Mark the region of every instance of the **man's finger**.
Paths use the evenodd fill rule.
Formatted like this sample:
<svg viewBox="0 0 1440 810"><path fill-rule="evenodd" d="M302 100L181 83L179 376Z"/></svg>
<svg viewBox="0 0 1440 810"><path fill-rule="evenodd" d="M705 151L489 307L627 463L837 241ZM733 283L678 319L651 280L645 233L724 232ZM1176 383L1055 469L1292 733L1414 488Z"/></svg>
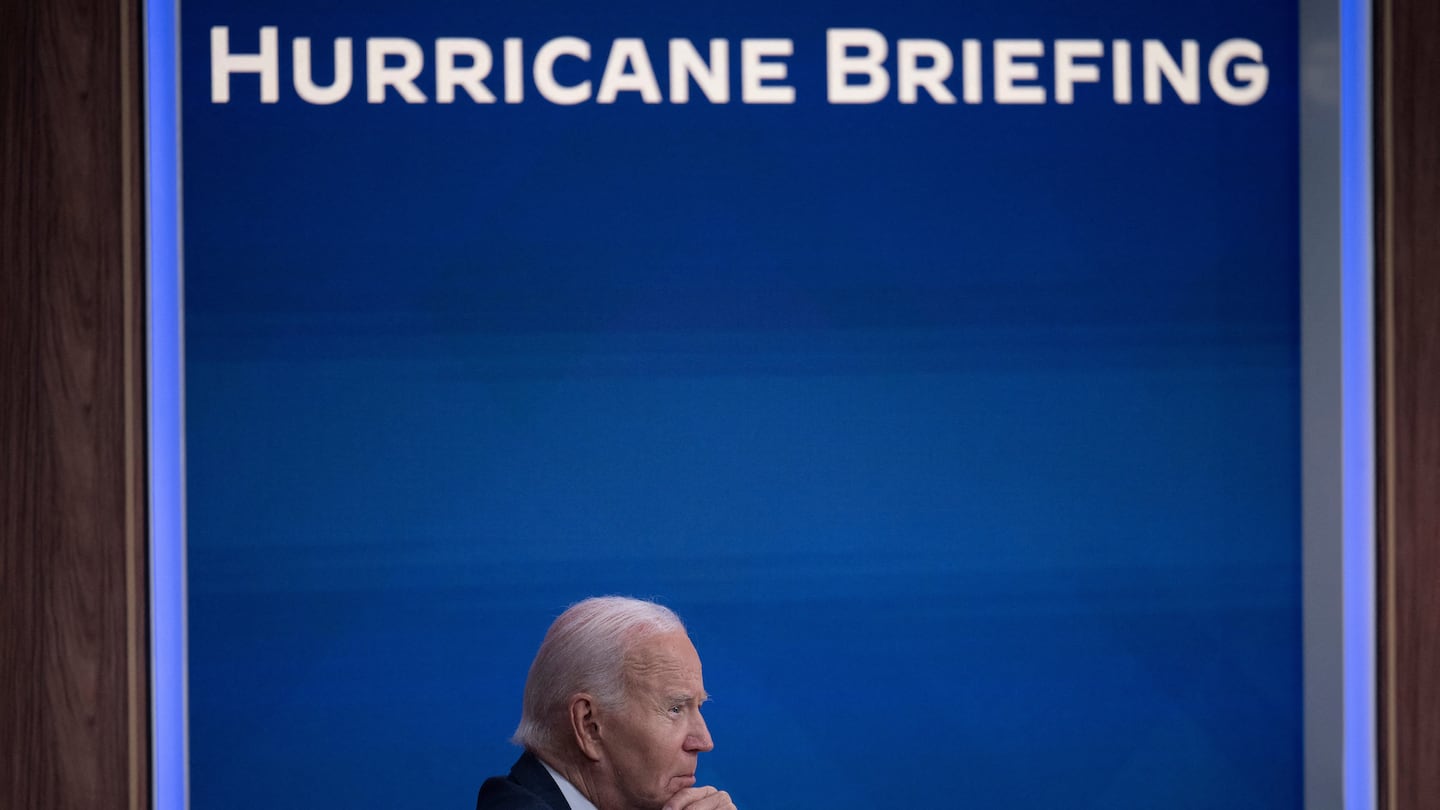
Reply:
<svg viewBox="0 0 1440 810"><path fill-rule="evenodd" d="M734 810L735 806L727 792L719 790L711 786L697 786L677 792L665 805L665 810Z"/></svg>

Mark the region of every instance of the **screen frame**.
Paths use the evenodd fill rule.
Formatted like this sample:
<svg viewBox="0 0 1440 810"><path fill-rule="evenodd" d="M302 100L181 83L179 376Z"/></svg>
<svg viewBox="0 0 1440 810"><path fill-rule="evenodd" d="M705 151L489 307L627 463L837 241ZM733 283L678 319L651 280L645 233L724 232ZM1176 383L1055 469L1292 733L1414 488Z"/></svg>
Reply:
<svg viewBox="0 0 1440 810"><path fill-rule="evenodd" d="M1376 686L1374 290L1371 105L1371 3L1367 0L1301 0L1300 15L1301 364L1304 795L1308 810L1370 810L1377 806ZM147 248L147 327L151 677L152 808L178 810L189 807L186 647L184 387L182 205L182 137L179 113L179 0L144 1Z"/></svg>

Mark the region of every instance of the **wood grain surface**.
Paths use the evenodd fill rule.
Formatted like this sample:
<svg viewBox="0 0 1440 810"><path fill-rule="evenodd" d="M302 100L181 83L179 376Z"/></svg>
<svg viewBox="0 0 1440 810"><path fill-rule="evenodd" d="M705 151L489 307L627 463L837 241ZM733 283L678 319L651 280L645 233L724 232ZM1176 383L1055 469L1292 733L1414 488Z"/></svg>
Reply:
<svg viewBox="0 0 1440 810"><path fill-rule="evenodd" d="M149 806L148 682L145 593L143 275L139 29L138 0L12 0L0 4L0 277L0 499L0 808L139 808Z"/></svg>
<svg viewBox="0 0 1440 810"><path fill-rule="evenodd" d="M1440 810L1440 4L1432 0L1376 0L1375 172L1379 389L1378 404L1380 539L1380 750L1381 806L1389 810Z"/></svg>

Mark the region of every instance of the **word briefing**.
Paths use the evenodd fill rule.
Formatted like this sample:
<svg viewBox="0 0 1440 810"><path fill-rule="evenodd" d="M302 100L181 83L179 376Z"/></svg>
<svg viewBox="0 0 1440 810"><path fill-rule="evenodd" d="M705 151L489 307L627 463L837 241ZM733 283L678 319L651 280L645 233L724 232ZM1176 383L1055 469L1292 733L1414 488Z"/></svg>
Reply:
<svg viewBox="0 0 1440 810"><path fill-rule="evenodd" d="M1265 95L1270 78L1260 45L1250 39L1229 38L1208 51L1204 71L1197 40L1181 40L1178 55L1160 40L1144 39L1137 50L1130 40L1068 39L961 40L959 78L955 77L955 50L943 40L922 38L889 39L875 29L835 28L826 30L826 102L833 104L871 104L891 98L910 105L924 98L939 104L979 104L988 100L998 104L1074 104L1080 85L1093 84L1095 97L1109 96L1117 105L1134 103L1137 61L1142 100L1157 105L1168 98L1198 105L1204 81L1217 99L1231 105L1253 105ZM685 104L696 98L715 105L732 101L731 43L725 39L709 39L705 55L690 39L672 38L665 45L668 97L663 91L647 43L639 38L613 38L602 61L586 39L566 35L545 41L530 53L521 38L503 39L498 69L491 44L473 37L437 37L428 55L433 78L423 89L419 80L427 65L427 49L414 39L375 36L364 40L364 90L367 103L379 104L397 99L409 104L435 103L518 104L527 101L526 64L537 96L553 105L612 104L629 92L647 104ZM260 27L257 52L237 52L232 46L228 26L211 27L211 102L230 103L236 74L258 74L260 103L277 103L280 98L280 42L278 26ZM789 80L788 61L795 53L793 39L747 38L739 41L739 99L742 104L794 104L798 93ZM333 39L333 77L327 85L316 82L309 37L294 37L290 43L294 95L308 104L327 105L343 101L355 88L354 42L347 36ZM1041 67L1048 56L1049 70L1042 80Z"/></svg>

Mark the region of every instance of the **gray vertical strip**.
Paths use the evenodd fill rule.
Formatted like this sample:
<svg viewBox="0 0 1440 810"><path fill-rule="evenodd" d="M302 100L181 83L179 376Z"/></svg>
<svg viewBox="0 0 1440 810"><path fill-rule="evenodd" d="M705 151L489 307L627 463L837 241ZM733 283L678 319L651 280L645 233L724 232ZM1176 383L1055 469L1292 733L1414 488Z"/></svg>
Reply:
<svg viewBox="0 0 1440 810"><path fill-rule="evenodd" d="M1339 0L1301 0L1300 28L1301 294L1303 603L1305 807L1309 810L1342 810L1344 803L1344 693L1342 371L1341 277L1340 87Z"/></svg>
<svg viewBox="0 0 1440 810"><path fill-rule="evenodd" d="M1370 114L1370 0L1301 0L1301 164L1303 469L1306 806L1311 809L1369 810L1375 806L1375 586L1373 280Z"/></svg>

